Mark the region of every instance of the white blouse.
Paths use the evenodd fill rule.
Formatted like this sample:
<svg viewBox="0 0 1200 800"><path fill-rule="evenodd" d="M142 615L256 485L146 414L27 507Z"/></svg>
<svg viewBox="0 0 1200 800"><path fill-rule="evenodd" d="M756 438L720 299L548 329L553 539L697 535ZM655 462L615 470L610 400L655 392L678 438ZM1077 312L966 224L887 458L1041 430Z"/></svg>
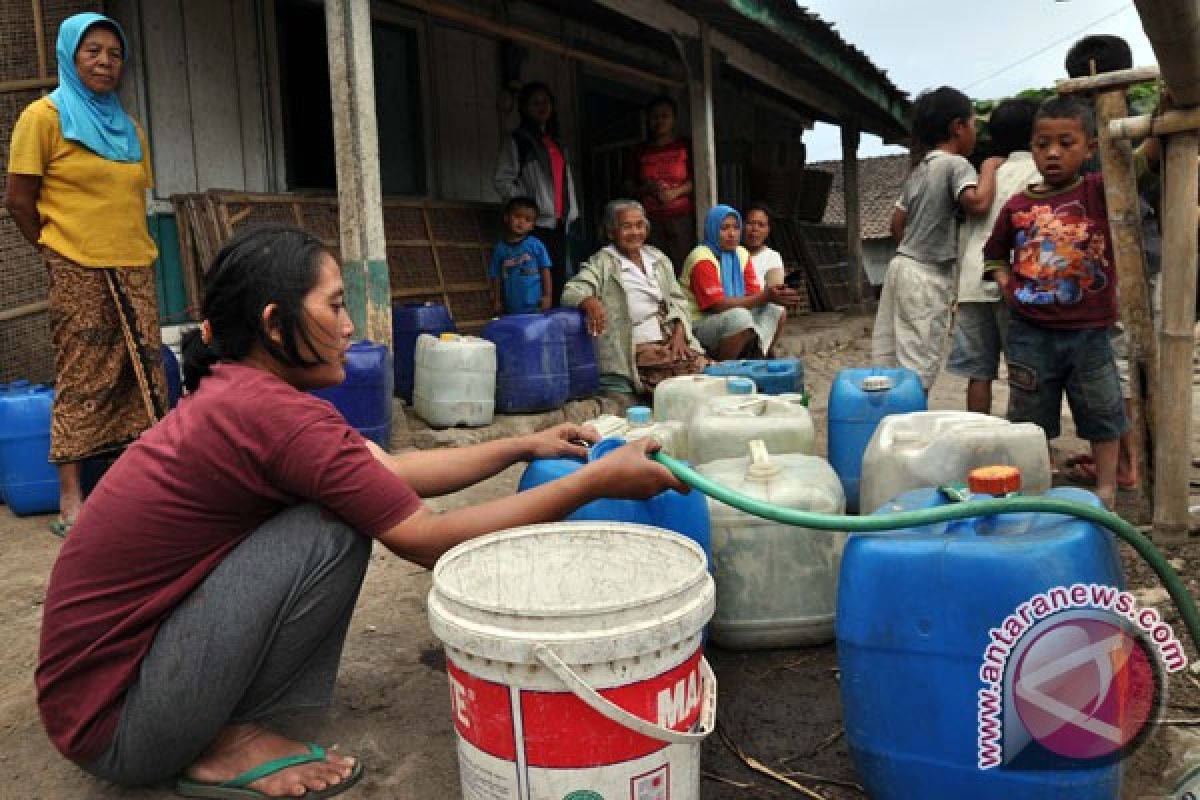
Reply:
<svg viewBox="0 0 1200 800"><path fill-rule="evenodd" d="M622 273L622 280L625 288L633 330L633 341L635 345L663 341L662 328L657 316L664 298L658 283L650 254L645 248L641 248L641 260L646 266L646 272L614 246L609 244L608 249L618 258Z"/></svg>

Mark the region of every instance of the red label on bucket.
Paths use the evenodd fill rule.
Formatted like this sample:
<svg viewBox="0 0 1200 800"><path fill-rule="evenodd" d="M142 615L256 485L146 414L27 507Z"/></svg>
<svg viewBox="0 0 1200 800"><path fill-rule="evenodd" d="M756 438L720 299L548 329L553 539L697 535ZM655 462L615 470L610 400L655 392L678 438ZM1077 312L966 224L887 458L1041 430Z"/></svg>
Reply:
<svg viewBox="0 0 1200 800"><path fill-rule="evenodd" d="M517 741L523 742L524 762L530 767L561 768L587 768L619 763L643 757L667 747L665 742L639 734L593 710L569 691L550 692L518 689L480 679L460 669L452 661L448 663L455 725L459 736L484 752L509 761L516 758ZM682 663L668 671L642 681L599 691L604 698L639 717L677 731L688 731L698 720L703 702L703 687L699 666L702 653L698 650ZM520 720L514 720L511 693L519 694Z"/></svg>
<svg viewBox="0 0 1200 800"><path fill-rule="evenodd" d="M454 723L459 735L479 749L500 759L513 761L516 755L515 734L511 710L509 687L480 679L456 667L452 661L447 663L448 668Z"/></svg>

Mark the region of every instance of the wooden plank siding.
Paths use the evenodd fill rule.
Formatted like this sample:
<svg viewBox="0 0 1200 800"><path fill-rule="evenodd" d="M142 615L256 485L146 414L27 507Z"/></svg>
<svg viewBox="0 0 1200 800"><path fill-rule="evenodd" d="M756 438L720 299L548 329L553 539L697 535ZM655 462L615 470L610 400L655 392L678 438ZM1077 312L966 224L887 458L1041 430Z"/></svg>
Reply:
<svg viewBox="0 0 1200 800"><path fill-rule="evenodd" d="M178 0L119 0L110 10L141 46L131 61L128 78L138 86L147 110L144 120L151 146L156 180L155 197L164 200L177 193L190 193L216 187L250 191L268 191L267 123L264 96L263 59L260 51L259 16L254 0L211 0L201 3Z"/></svg>

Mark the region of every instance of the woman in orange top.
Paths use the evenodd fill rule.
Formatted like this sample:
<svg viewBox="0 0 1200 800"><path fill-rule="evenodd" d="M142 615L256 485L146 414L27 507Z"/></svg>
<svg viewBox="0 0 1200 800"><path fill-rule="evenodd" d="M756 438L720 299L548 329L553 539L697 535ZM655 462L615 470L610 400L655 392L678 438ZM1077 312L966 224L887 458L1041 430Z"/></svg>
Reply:
<svg viewBox="0 0 1200 800"><path fill-rule="evenodd" d="M61 511L51 530L65 536L81 506L80 463L91 457L115 454L158 420L165 411L166 388L160 353L160 334L152 265L158 253L146 227L145 190L152 186L151 164L141 129L124 111L116 94L128 45L118 23L100 14L81 13L63 21L57 39L59 88L25 108L13 129L5 203L20 232L44 255L49 271L49 309L55 355L56 394L52 419L50 461L59 466Z"/></svg>

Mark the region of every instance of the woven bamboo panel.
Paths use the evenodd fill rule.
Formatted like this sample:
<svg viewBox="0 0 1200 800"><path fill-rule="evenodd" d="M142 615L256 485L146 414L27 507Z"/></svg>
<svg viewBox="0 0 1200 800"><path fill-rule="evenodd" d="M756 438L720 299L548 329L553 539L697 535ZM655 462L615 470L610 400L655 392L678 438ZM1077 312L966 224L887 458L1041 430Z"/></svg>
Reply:
<svg viewBox="0 0 1200 800"><path fill-rule="evenodd" d="M11 136L12 130L18 117L27 106L41 96L41 91L28 91L0 92L0 196L6 187Z"/></svg>
<svg viewBox="0 0 1200 800"><path fill-rule="evenodd" d="M48 312L42 311L34 314L0 322L0 382L10 382L19 378L41 383L50 383L54 376L49 319Z"/></svg>
<svg viewBox="0 0 1200 800"><path fill-rule="evenodd" d="M35 249L21 234L7 213L0 213L0 264L4 265L0 272L0 309L11 309L46 299L48 289L47 272L44 261Z"/></svg>
<svg viewBox="0 0 1200 800"><path fill-rule="evenodd" d="M402 206L397 204L385 203L384 212L384 221L385 237L389 242L400 241L427 240L428 236L420 207Z"/></svg>
<svg viewBox="0 0 1200 800"><path fill-rule="evenodd" d="M491 316L492 302L486 269L500 228L500 212L494 205L420 201L385 197L383 213L392 298L402 302L427 301L447 303L458 324L466 330L476 330ZM189 293L202 285L202 273L223 242L236 232L255 226L274 223L299 226L319 236L336 255L339 246L338 205L335 197L214 191L205 193L174 196Z"/></svg>

